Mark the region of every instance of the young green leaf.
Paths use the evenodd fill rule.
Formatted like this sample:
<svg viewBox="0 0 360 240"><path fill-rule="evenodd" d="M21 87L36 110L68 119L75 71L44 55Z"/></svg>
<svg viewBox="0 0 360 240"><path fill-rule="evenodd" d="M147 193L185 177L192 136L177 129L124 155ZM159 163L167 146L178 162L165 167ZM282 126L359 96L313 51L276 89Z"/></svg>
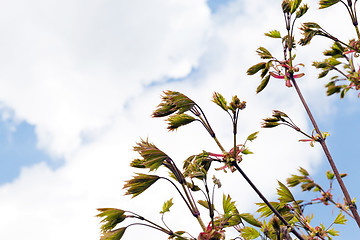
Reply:
<svg viewBox="0 0 360 240"><path fill-rule="evenodd" d="M331 48L330 50L326 50L322 53L326 56L328 56L336 58L342 58L344 57L343 53L345 50L345 49L340 43L336 42L331 46Z"/></svg>
<svg viewBox="0 0 360 240"><path fill-rule="evenodd" d="M296 175L292 174L291 177L287 178L287 185L290 187L294 187L301 183L303 179L303 177Z"/></svg>
<svg viewBox="0 0 360 240"><path fill-rule="evenodd" d="M228 109L227 103L225 99L220 93L214 92L213 96L213 100L211 100L223 109L223 110L227 111Z"/></svg>
<svg viewBox="0 0 360 240"><path fill-rule="evenodd" d="M309 176L310 175L307 170L301 167L300 167L298 171L304 176Z"/></svg>
<svg viewBox="0 0 360 240"><path fill-rule="evenodd" d="M271 59L273 58L271 54L267 49L263 47L259 47L256 52L257 52L259 56L263 59Z"/></svg>
<svg viewBox="0 0 360 240"><path fill-rule="evenodd" d="M124 234L125 231L127 227L122 227L124 228L115 229L117 230L107 232L102 235L100 239L101 240L120 240Z"/></svg>
<svg viewBox="0 0 360 240"><path fill-rule="evenodd" d="M325 70L320 73L319 72L318 78L322 78L326 76L331 70L332 69L327 69L329 70Z"/></svg>
<svg viewBox="0 0 360 240"><path fill-rule="evenodd" d="M176 114L171 116L167 119L168 123L168 127L169 131L173 131L177 129L182 126L186 125L196 120L195 118L187 114L183 113L181 114Z"/></svg>
<svg viewBox="0 0 360 240"><path fill-rule="evenodd" d="M131 162L136 166L140 166L140 167L144 166L145 168L149 168L150 171L153 171L159 168L166 160L170 159L165 153L158 149L155 145L150 143L147 141L142 140L134 147L134 151L136 151L140 154L143 159L136 159L136 162Z"/></svg>
<svg viewBox="0 0 360 240"><path fill-rule="evenodd" d="M345 217L346 216L342 214L342 211L336 218L334 221L334 224L345 224L347 220Z"/></svg>
<svg viewBox="0 0 360 240"><path fill-rule="evenodd" d="M265 33L266 36L273 38L281 38L281 35L279 31L277 30L273 30L269 31L269 33Z"/></svg>
<svg viewBox="0 0 360 240"><path fill-rule="evenodd" d="M209 205L207 201L202 200L198 200L198 202L199 204L207 209L209 209ZM215 209L213 204L212 208L213 206L213 209Z"/></svg>
<svg viewBox="0 0 360 240"><path fill-rule="evenodd" d="M240 99L236 96L238 95L234 95L232 98L232 100L229 105L229 108L227 109L231 110L234 114L235 112L235 111L239 109L242 110L246 108L246 102L244 101L240 101Z"/></svg>
<svg viewBox="0 0 360 240"><path fill-rule="evenodd" d="M333 180L335 175L334 174L332 171L328 170L326 173L326 175L329 180Z"/></svg>
<svg viewBox="0 0 360 240"><path fill-rule="evenodd" d="M264 217L268 217L273 214L272 210L266 205L268 204L262 203L256 203L256 205L260 206L257 211L257 212L261 213L261 216ZM280 204L281 203L275 202L270 202L270 203L275 209L279 211L281 207Z"/></svg>
<svg viewBox="0 0 360 240"><path fill-rule="evenodd" d="M290 13L293 14L298 8L301 3L301 0L292 0L291 2L291 6Z"/></svg>
<svg viewBox="0 0 360 240"><path fill-rule="evenodd" d="M311 28L320 29L321 28L320 25L316 24L318 23L310 22L306 22L308 23L303 23L302 26L307 28Z"/></svg>
<svg viewBox="0 0 360 240"><path fill-rule="evenodd" d="M314 182L308 182L306 183L305 183L301 185L302 191L309 191L313 189L314 189L314 191L316 190L317 186Z"/></svg>
<svg viewBox="0 0 360 240"><path fill-rule="evenodd" d="M229 196L231 195L227 195L227 197L224 193L223 196L223 206L224 214L225 216L229 215L233 215L231 213L235 211L237 211L235 204L235 201L232 201L231 197Z"/></svg>
<svg viewBox="0 0 360 240"><path fill-rule="evenodd" d="M291 4L290 0L283 0L282 5L283 13L290 13L291 8Z"/></svg>
<svg viewBox="0 0 360 240"><path fill-rule="evenodd" d="M309 7L308 8L307 4L303 4L305 5L302 5L296 13L296 18L300 18L308 11Z"/></svg>
<svg viewBox="0 0 360 240"><path fill-rule="evenodd" d="M257 134L260 132L258 131L256 132L255 132L249 135L247 138L248 141L252 141L256 139L257 138Z"/></svg>
<svg viewBox="0 0 360 240"><path fill-rule="evenodd" d="M329 86L326 93L327 93L328 97L329 96L333 94L338 93L341 91L342 87L340 86Z"/></svg>
<svg viewBox="0 0 360 240"><path fill-rule="evenodd" d="M341 1L339 0L320 0L319 5L320 5L319 9L323 9L331 6Z"/></svg>
<svg viewBox="0 0 360 240"><path fill-rule="evenodd" d="M281 124L277 122L268 122L266 121L262 123L261 127L264 128L272 128L277 126Z"/></svg>
<svg viewBox="0 0 360 240"><path fill-rule="evenodd" d="M264 69L266 66L266 62L261 62L251 67L247 70L247 74L249 75L253 75L255 74L262 69Z"/></svg>
<svg viewBox="0 0 360 240"><path fill-rule="evenodd" d="M262 228L262 224L259 220L255 219L255 218L252 214L248 213L243 213L238 215L242 218L240 219L242 219L248 223L252 225L260 228L261 226Z"/></svg>
<svg viewBox="0 0 360 240"><path fill-rule="evenodd" d="M253 152L252 152L247 148L242 151L241 152L241 153L246 155L249 154L253 154Z"/></svg>
<svg viewBox="0 0 360 240"><path fill-rule="evenodd" d="M137 173L137 177L136 175L133 179L126 181L126 183L123 188L126 189L127 189L126 195L132 195L132 198L137 196L142 193L158 180L161 177L154 175L149 175L145 174Z"/></svg>
<svg viewBox="0 0 360 240"><path fill-rule="evenodd" d="M339 231L337 231L333 228L328 230L327 229L327 233L333 236L339 236Z"/></svg>
<svg viewBox="0 0 360 240"><path fill-rule="evenodd" d="M260 93L267 85L270 79L270 75L267 75L261 82L259 86L257 87L256 92L256 93Z"/></svg>
<svg viewBox="0 0 360 240"><path fill-rule="evenodd" d="M309 23L303 23L301 28L300 29L302 32L303 37L304 38L300 39L299 44L304 46L305 45L309 44L313 37L317 35L328 36L323 32L321 31L321 27L317 24L312 22L307 22Z"/></svg>
<svg viewBox="0 0 360 240"><path fill-rule="evenodd" d="M172 235L170 235L168 239L171 240L187 240L189 239L184 237L180 236L187 232L183 231L177 231Z"/></svg>
<svg viewBox="0 0 360 240"><path fill-rule="evenodd" d="M279 188L277 188L277 193L279 196L279 201L282 203L294 202L295 201L294 197L288 188L284 184L279 181L278 180Z"/></svg>
<svg viewBox="0 0 360 240"><path fill-rule="evenodd" d="M179 92L173 91L164 91L165 96L164 94L162 97L162 102L158 105L157 109L153 112L152 117L162 117L167 116L177 111L178 111L179 115L189 110L194 107L195 103L189 98L183 94Z"/></svg>
<svg viewBox="0 0 360 240"><path fill-rule="evenodd" d="M101 226L101 230L104 234L105 233L111 230L116 227L116 225L120 223L126 219L125 211L121 210L122 209L110 208L101 208L97 209L100 213L95 216L103 219L100 221L104 224Z"/></svg>
<svg viewBox="0 0 360 240"><path fill-rule="evenodd" d="M168 201L164 202L162 209L163 210L159 212L162 214L163 214L170 211L170 209L173 205L173 201L172 203L173 198L169 199Z"/></svg>
<svg viewBox="0 0 360 240"><path fill-rule="evenodd" d="M255 228L251 227L245 227L241 229L241 234L240 232L241 237L248 240L252 240L258 238L260 236L260 232L258 232Z"/></svg>

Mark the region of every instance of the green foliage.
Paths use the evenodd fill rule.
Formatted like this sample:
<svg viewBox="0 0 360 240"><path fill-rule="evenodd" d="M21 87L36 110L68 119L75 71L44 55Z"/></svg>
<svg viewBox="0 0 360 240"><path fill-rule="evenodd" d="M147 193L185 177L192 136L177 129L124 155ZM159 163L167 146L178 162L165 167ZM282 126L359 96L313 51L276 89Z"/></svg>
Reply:
<svg viewBox="0 0 360 240"><path fill-rule="evenodd" d="M256 92L256 93L260 93L264 88L265 90L265 88L269 82L270 78L270 75L268 75L264 78L263 78L259 86L257 87Z"/></svg>
<svg viewBox="0 0 360 240"><path fill-rule="evenodd" d="M253 154L253 152L252 152L247 148L245 148L245 149L241 151L241 153L246 155L249 154Z"/></svg>
<svg viewBox="0 0 360 240"><path fill-rule="evenodd" d="M211 209L210 208L208 201L200 200L198 200L198 203L202 206L207 209ZM215 210L215 206L213 205L212 204L212 209Z"/></svg>
<svg viewBox="0 0 360 240"><path fill-rule="evenodd" d="M241 217L239 214L238 210L235 205L235 201L232 201L231 197L228 195L223 194L223 209L224 213L223 218L224 220L222 221L227 221L228 223L227 227L228 226L234 226L239 224L242 222Z"/></svg>
<svg viewBox="0 0 360 240"><path fill-rule="evenodd" d="M171 240L187 240L189 239L181 236L186 233L184 232L186 231L176 231L174 234L170 235L168 239Z"/></svg>
<svg viewBox="0 0 360 240"><path fill-rule="evenodd" d="M305 5L302 5L296 13L296 18L300 18L307 12L309 8L308 5L304 4Z"/></svg>
<svg viewBox="0 0 360 240"><path fill-rule="evenodd" d="M283 0L282 5L283 14L284 13L290 13L291 9L291 0Z"/></svg>
<svg viewBox="0 0 360 240"><path fill-rule="evenodd" d="M124 228L115 229L117 230L107 232L102 235L104 236L101 236L100 240L120 240L123 236L126 229L126 227L122 227Z"/></svg>
<svg viewBox="0 0 360 240"><path fill-rule="evenodd" d="M339 0L320 0L319 5L320 5L319 9L322 9L327 8L341 1Z"/></svg>
<svg viewBox="0 0 360 240"><path fill-rule="evenodd" d="M303 46L309 44L313 37L314 37L317 35L323 36L325 34L321 31L321 27L316 23L312 22L307 22L309 23L303 23L301 28L299 29L302 31L303 37L304 38L300 39L299 44Z"/></svg>
<svg viewBox="0 0 360 240"><path fill-rule="evenodd" d="M225 99L220 93L214 92L213 96L213 100L212 101L222 108L222 109L226 111L228 110L227 101Z"/></svg>
<svg viewBox="0 0 360 240"><path fill-rule="evenodd" d="M310 191L319 186L309 177L309 173L305 170L306 169L300 168L299 171L301 175L297 175L293 174L292 176L287 179L287 183L290 187L294 187L300 184L303 191Z"/></svg>
<svg viewBox="0 0 360 240"><path fill-rule="evenodd" d="M277 30L273 30L268 33L265 33L266 36L273 38L281 38L281 35L279 31Z"/></svg>
<svg viewBox="0 0 360 240"><path fill-rule="evenodd" d="M183 173L185 177L196 178L202 180L206 178L207 172L209 170L212 161L208 153L204 151L203 153L197 155L193 155L186 159L183 166L184 171Z"/></svg>
<svg viewBox="0 0 360 240"><path fill-rule="evenodd" d="M339 215L338 214L335 220L334 219L334 224L345 224L347 220L345 217L345 214L344 216L341 212Z"/></svg>
<svg viewBox="0 0 360 240"><path fill-rule="evenodd" d="M322 53L326 56L329 56L335 58L344 58L344 56L345 48L338 42L334 42L334 43L329 50L326 50Z"/></svg>
<svg viewBox="0 0 360 240"><path fill-rule="evenodd" d="M291 213L289 216L290 210L285 203L278 202L270 202L270 203L285 219L290 220L294 217L293 216ZM265 203L256 203L259 207L257 210L257 212L261 214L261 217L265 217L265 218L270 216L274 213L273 212Z"/></svg>
<svg viewBox="0 0 360 240"><path fill-rule="evenodd" d="M262 223L253 216L252 214L248 213L242 213L238 215L242 218L241 219L250 224L256 227L262 227Z"/></svg>
<svg viewBox="0 0 360 240"><path fill-rule="evenodd" d="M163 96L162 97L162 102L159 104L157 109L153 112L152 116L155 117L162 117L167 116L176 112L179 114L186 113L184 112L188 111L193 108L195 104L193 101L183 94L175 91L165 91Z"/></svg>
<svg viewBox="0 0 360 240"><path fill-rule="evenodd" d="M247 72L248 75L253 75L255 74L262 69L264 69L266 66L266 62L261 62L257 64L256 64L248 69Z"/></svg>
<svg viewBox="0 0 360 240"><path fill-rule="evenodd" d="M103 219L100 221L103 223L101 227L101 231L104 233L105 233L115 228L117 224L118 224L125 220L127 216L125 215L125 211L121 210L122 209L110 208L101 208L97 209L100 213L95 216Z"/></svg>
<svg viewBox="0 0 360 240"><path fill-rule="evenodd" d="M257 134L260 132L256 131L258 132L255 132L249 135L247 138L248 141L252 141L256 139L257 138Z"/></svg>
<svg viewBox="0 0 360 240"><path fill-rule="evenodd" d="M173 205L173 198L169 199L168 201L164 202L162 209L163 210L159 212L162 214L163 214L170 211L170 209Z"/></svg>
<svg viewBox="0 0 360 240"><path fill-rule="evenodd" d="M340 98L344 98L346 93L351 89L360 89L360 78L359 71L355 71L354 64L351 55L349 59L349 57L345 55L350 51L338 42L335 42L330 49L323 52L324 56L329 57L321 61L314 61L313 66L321 70L318 77L323 78L327 76L331 72L335 72L341 75L336 75L331 78L329 82L324 86L327 87L327 95L332 95L336 93L340 93ZM350 40L349 45L354 45L356 44L354 40ZM348 84L340 84L341 82L345 82L348 81ZM353 49L349 52L354 51Z"/></svg>
<svg viewBox="0 0 360 240"><path fill-rule="evenodd" d="M288 188L284 184L279 181L278 180L279 188L277 189L277 193L279 197L279 201L282 203L296 202L295 201L294 197Z"/></svg>
<svg viewBox="0 0 360 240"><path fill-rule="evenodd" d="M329 234L333 236L339 236L339 231L336 231L333 227L332 229L328 229L327 232Z"/></svg>
<svg viewBox="0 0 360 240"><path fill-rule="evenodd" d="M153 144L148 142L148 140L142 140L134 147L134 151L138 152L141 155L142 159L135 159L132 163L133 166L136 166L142 168L147 168L151 171L153 171L159 168L163 163L169 159L170 159L165 153L160 150Z"/></svg>
<svg viewBox="0 0 360 240"><path fill-rule="evenodd" d="M167 120L169 122L168 129L171 131L175 130L181 126L187 125L188 124L196 120L195 118L189 115L182 113L184 114L178 114L170 116Z"/></svg>
<svg viewBox="0 0 360 240"><path fill-rule="evenodd" d="M232 111L234 113L238 110L243 110L246 106L246 102L244 101L240 101L240 99L236 96L238 95L236 95L232 97L232 100L229 105L228 109Z"/></svg>
<svg viewBox="0 0 360 240"><path fill-rule="evenodd" d="M335 175L334 174L332 171L328 170L326 173L326 175L329 180L333 180Z"/></svg>
<svg viewBox="0 0 360 240"><path fill-rule="evenodd" d="M228 195L223 194L223 208L224 214L225 216L229 216L233 214L233 212L237 212L236 206L235 205L235 201L232 201L231 197Z"/></svg>
<svg viewBox="0 0 360 240"><path fill-rule="evenodd" d="M257 238L261 235L260 234L255 228L251 227L246 227L242 229L241 230L241 234L240 232L241 237L242 237L247 240L252 240Z"/></svg>
<svg viewBox="0 0 360 240"><path fill-rule="evenodd" d="M290 3L291 7L290 9L290 13L292 14L297 10L301 3L301 0L292 0Z"/></svg>
<svg viewBox="0 0 360 240"><path fill-rule="evenodd" d="M257 54L261 57L259 58L266 59L272 59L273 57L269 51L265 48L263 47L259 47L256 52L257 52Z"/></svg>
<svg viewBox="0 0 360 240"><path fill-rule="evenodd" d="M127 189L126 195L132 195L132 197L135 197L142 193L158 180L161 177L154 175L149 175L145 174L137 173L137 177L136 175L133 179L126 181L126 183L123 188L126 189Z"/></svg>

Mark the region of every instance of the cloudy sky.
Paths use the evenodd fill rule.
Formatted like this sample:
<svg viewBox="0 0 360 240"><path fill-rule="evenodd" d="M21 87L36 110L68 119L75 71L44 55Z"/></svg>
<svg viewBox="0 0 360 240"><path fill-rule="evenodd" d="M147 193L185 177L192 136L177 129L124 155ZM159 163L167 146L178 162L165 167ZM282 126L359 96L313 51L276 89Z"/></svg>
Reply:
<svg viewBox="0 0 360 240"><path fill-rule="evenodd" d="M142 196L133 200L123 195L122 184L134 174L128 163L136 156L131 147L141 138L148 138L180 164L188 156L205 150L213 152L220 151L202 127L196 123L170 133L161 119L151 119L150 115L159 102L162 91L170 89L183 92L199 104L206 113L223 145L231 148L231 126L227 115L210 102L213 91L218 91L228 98L235 94L247 102L247 107L240 115L239 141L244 140L250 133L260 130L261 119L270 116L271 110L278 109L285 112L306 131L312 131L305 114L292 88L286 88L281 80L273 80L263 93L256 95L255 90L259 81L258 77L246 76L246 70L258 61L255 51L259 46L264 46L281 56L281 42L264 37L263 33L276 28L282 30L284 25L279 0L258 1L248 0L104 0L32 0L1 0L0 25L2 36L0 40L0 213L0 239L85 239L92 240L99 239L99 221L94 216L98 207L114 207L137 211L160 222L158 213L164 201L176 194L165 186L155 186ZM340 170L349 174L346 180L351 196L360 199L359 176L360 167L357 155L360 110L358 97L354 93L344 100L325 96L324 81L316 79L317 72L311 66L312 59L321 59L321 52L331 42L315 40L310 46L299 48L297 60L306 64L305 75L299 83L322 129L330 132L329 145ZM261 130L258 139L249 146L256 153L242 161L244 170L270 199L274 197L276 178L283 181L300 166L307 168L319 182L326 183L323 172L329 169L320 149L297 141L303 137L288 129L280 128ZM311 9L303 21L318 21L331 32L346 37L354 36L354 31L346 25L349 21L346 11L340 7L326 11L317 10L316 1L308 1ZM259 201L238 174L220 174L225 186L217 192L229 194L238 201L239 211L246 212L254 210L253 202ZM194 234L200 229L193 227L191 215L182 214L183 204L177 201L171 214L181 214L181 221L169 220L174 228L189 227ZM129 230L127 239L135 239L146 235L151 239L167 237L142 228ZM354 239L355 224L348 224L342 239ZM333 207L327 207L328 212L337 212ZM324 223L331 224L330 217Z"/></svg>

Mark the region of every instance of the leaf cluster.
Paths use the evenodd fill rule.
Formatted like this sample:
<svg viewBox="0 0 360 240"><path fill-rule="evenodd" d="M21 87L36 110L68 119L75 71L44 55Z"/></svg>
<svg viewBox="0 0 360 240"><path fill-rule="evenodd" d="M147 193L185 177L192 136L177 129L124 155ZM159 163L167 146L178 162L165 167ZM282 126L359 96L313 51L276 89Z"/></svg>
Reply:
<svg viewBox="0 0 360 240"><path fill-rule="evenodd" d="M168 129L171 131L175 130L182 126L186 125L196 120L195 118L185 113L185 112L189 111L193 112L197 116L201 114L194 109L196 105L194 101L193 101L185 95L179 92L173 91L167 90L169 91L164 91L164 95L162 96L162 100L155 111L152 113L152 117L162 117L169 116L167 119L168 125Z"/></svg>
<svg viewBox="0 0 360 240"><path fill-rule="evenodd" d="M301 167L298 170L300 174L301 175L292 174L291 177L287 178L287 183L290 187L294 187L300 184L302 191L310 191L314 189L316 190L314 191L319 191L319 185L315 183L313 179L311 179L309 174L307 170Z"/></svg>
<svg viewBox="0 0 360 240"><path fill-rule="evenodd" d="M351 89L360 89L360 76L359 71L355 71L354 61L354 57L358 55L357 50L352 50L349 48L345 48L341 43L335 42L329 50L325 50L323 54L328 57L322 61L317 61L313 62L313 66L321 70L321 71L318 77L322 78L328 75L329 72L334 72L338 75L333 75L325 86L327 89L327 95L329 96L339 92L340 98L344 98L346 93ZM353 40L350 40L349 46L352 46L352 48L357 49L357 41Z"/></svg>
<svg viewBox="0 0 360 240"><path fill-rule="evenodd" d="M124 184L123 188L127 190L125 194L128 195L132 195L132 197L135 197L142 193L155 183L156 181L160 179L160 177L156 175L152 175L137 173L137 176L134 177L130 180L126 181L126 184Z"/></svg>
<svg viewBox="0 0 360 240"><path fill-rule="evenodd" d="M272 117L267 118L263 119L262 126L264 128L272 128L276 127L280 125L285 125L292 128L297 131L299 131L301 132L300 128L296 125L295 124L287 114L281 111L277 110L273 110Z"/></svg>
<svg viewBox="0 0 360 240"><path fill-rule="evenodd" d="M184 171L183 173L185 177L196 178L202 180L206 179L207 173L212 163L212 159L210 158L208 153L204 151L203 153L197 155L193 155L187 158L184 162L183 167Z"/></svg>
<svg viewBox="0 0 360 240"><path fill-rule="evenodd" d="M102 218L101 223L103 223L101 227L102 234L101 239L102 240L117 240L121 239L126 229L126 227L124 227L113 230L118 224L124 221L127 217L124 210L113 208L100 208L98 209L97 209L100 213L95 216L101 218Z"/></svg>
<svg viewBox="0 0 360 240"><path fill-rule="evenodd" d="M240 100L236 95L232 97L232 101L228 104L224 97L219 93L218 92L214 92L212 101L220 107L225 111L229 111L229 110L233 113L234 113L238 110L242 110L245 109L246 105L246 102L244 101L240 101Z"/></svg>
<svg viewBox="0 0 360 240"><path fill-rule="evenodd" d="M258 48L257 52L262 59L270 59L269 61L265 62L261 62L254 65L247 70L247 74L249 75L253 75L260 71L261 71L261 82L259 86L257 88L256 93L258 93L262 91L267 85L269 83L270 77L269 71L272 66L272 63L274 60L269 51L262 47L260 48Z"/></svg>
<svg viewBox="0 0 360 240"><path fill-rule="evenodd" d="M160 150L153 144L151 143L147 140L140 140L142 141L138 142L134 148L133 147L134 151L135 151L139 153L139 155L143 158L135 159L131 162L130 166L137 168L148 168L150 172L151 171L157 170L159 167L169 160L170 160L170 157Z"/></svg>

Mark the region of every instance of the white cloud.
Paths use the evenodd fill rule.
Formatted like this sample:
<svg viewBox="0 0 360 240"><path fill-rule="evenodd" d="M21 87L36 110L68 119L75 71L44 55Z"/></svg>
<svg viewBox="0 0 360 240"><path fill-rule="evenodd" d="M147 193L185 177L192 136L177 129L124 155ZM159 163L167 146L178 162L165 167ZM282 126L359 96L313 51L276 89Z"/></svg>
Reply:
<svg viewBox="0 0 360 240"><path fill-rule="evenodd" d="M134 155L131 148L140 137L148 138L180 163L186 156L206 150L217 152L217 147L200 125L187 126L175 133L167 133L164 122L150 118L150 113L160 101L159 93L163 90L170 89L182 91L201 105L207 113L219 137L229 149L231 145L231 132L226 114L210 103L211 93L216 90L222 93L228 98L235 94L248 103L248 108L242 112L240 120L240 138L244 139L251 133L258 130L261 119L270 115L273 108L283 110L306 129L305 116L292 89L286 89L283 82L273 80L263 94L255 96L254 92L260 80L245 75L246 69L258 60L254 50L264 41L263 32L272 29L272 23L282 25L282 17L278 4L250 1L235 1L212 17L205 1L162 0L150 1L137 0L133 1L31 1L13 1L1 10L1 27L6 33L0 45L1 77L0 99L8 107L13 109L16 117L35 125L40 147L55 157L65 157L65 166L52 171L44 162L22 170L20 177L13 182L0 187L0 224L6 230L0 232L0 238L53 239L98 239L98 220L93 217L97 207L115 207L140 210L145 206L148 216L158 212L161 202L153 207L153 199L167 200L171 195L161 196L155 193L163 186L154 186L154 191L143 197L132 201L121 196L123 181L129 178L133 171L127 166ZM283 180L300 165L312 168L319 162L319 151L308 151L308 145L296 143L301 136L283 127L273 130L262 130L258 139L250 147L256 154L242 162L243 168L268 197L273 193L276 179ZM224 175L225 188L219 192L231 193L239 202L239 208L247 210L257 198L238 174ZM187 76L193 69L197 70L180 82L164 82L166 78L179 78ZM270 41L268 47L277 50L276 43ZM6 24L5 18L13 22L12 29ZM140 237L135 229L129 236ZM322 106L326 106L326 101L322 100Z"/></svg>

